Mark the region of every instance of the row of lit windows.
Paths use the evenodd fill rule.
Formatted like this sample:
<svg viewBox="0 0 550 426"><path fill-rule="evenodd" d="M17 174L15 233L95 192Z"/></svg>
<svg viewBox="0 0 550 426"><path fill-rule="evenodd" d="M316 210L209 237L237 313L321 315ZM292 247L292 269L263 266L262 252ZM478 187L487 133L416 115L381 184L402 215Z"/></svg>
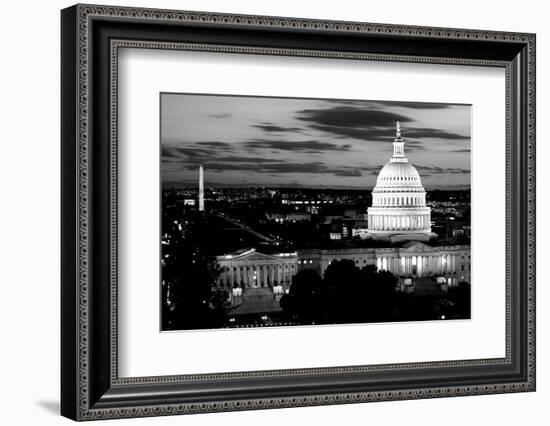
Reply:
<svg viewBox="0 0 550 426"><path fill-rule="evenodd" d="M235 280L234 279L232 284L229 279L224 280L222 279L218 282L218 286L224 288L222 287L226 287L228 288L235 284L240 285L241 287L245 285L245 281L241 279L240 283ZM289 284L291 282L288 280L284 280L280 282L276 280L272 282L268 279L267 282L268 285L274 285L274 286L285 283L285 284ZM259 280L257 284L261 287L265 287L264 282ZM257 280L252 280L253 282Z"/></svg>
<svg viewBox="0 0 550 426"><path fill-rule="evenodd" d="M256 271L258 267L254 266L240 266L238 268L240 271L247 270L252 270ZM283 267L280 265L265 265L266 269L269 268L273 268L273 266L278 266L280 270ZM289 269L289 266L290 265L285 264L283 269ZM261 270L263 269L263 265L259 265L258 269ZM290 267L292 269L294 269L295 265L291 264ZM237 268L238 267L233 267L233 271L237 271Z"/></svg>
<svg viewBox="0 0 550 426"><path fill-rule="evenodd" d="M414 177L395 176L394 176L389 176L381 178L384 181L416 181L416 178Z"/></svg>
<svg viewBox="0 0 550 426"><path fill-rule="evenodd" d="M254 271L259 270L263 270L263 265L259 265L258 267L254 266L242 266L238 267L240 271L246 270L247 271L251 270ZM313 264L313 260L303 259L305 260L298 260L298 264ZM294 269L295 265L293 264L289 265L285 264L283 269ZM265 265L266 269L270 267L277 266L281 269L281 265ZM361 259L363 264L367 263L367 259ZM355 263L358 264L360 263L360 259L355 259ZM237 267L232 267L235 272L237 269ZM466 257L462 254L461 259L463 259ZM336 259L331 260L333 261L329 261L329 264L336 260ZM405 258L401 257L401 261L404 261ZM413 256L413 262L417 261ZM467 258L470 259L470 255L468 255Z"/></svg>
<svg viewBox="0 0 550 426"><path fill-rule="evenodd" d="M339 259L334 259L328 262L329 265L333 262L337 261ZM359 264L360 262L360 260L359 259L355 259L355 264ZM362 263L365 264L367 263L367 260L366 259L362 259ZM346 259L342 259L340 260L344 260ZM348 259L351 260L353 259Z"/></svg>
<svg viewBox="0 0 550 426"><path fill-rule="evenodd" d="M379 200L381 205L418 205L423 204L422 197L413 197L406 196L402 197L381 197Z"/></svg>

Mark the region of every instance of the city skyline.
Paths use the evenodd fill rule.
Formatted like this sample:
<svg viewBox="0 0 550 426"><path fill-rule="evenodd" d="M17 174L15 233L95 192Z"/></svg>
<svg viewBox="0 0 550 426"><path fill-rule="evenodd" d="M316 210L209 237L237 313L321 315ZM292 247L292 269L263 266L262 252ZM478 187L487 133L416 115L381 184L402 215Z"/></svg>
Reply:
<svg viewBox="0 0 550 426"><path fill-rule="evenodd" d="M199 166L205 167L205 186L256 187L260 186L364 189L373 188L380 167L387 163L391 156L396 120L401 122L407 157L419 172L427 189L452 189L470 187L470 105L319 99L252 97L162 93L161 99L162 187L191 186L197 183Z"/></svg>

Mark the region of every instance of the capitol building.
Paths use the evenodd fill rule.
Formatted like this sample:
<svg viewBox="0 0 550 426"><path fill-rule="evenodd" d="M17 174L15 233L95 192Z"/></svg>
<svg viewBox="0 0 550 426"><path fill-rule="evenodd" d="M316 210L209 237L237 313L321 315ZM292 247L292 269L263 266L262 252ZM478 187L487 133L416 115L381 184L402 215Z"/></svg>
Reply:
<svg viewBox="0 0 550 426"><path fill-rule="evenodd" d="M314 269L321 277L332 261L345 259L352 260L359 268L369 265L376 265L377 269L392 272L398 279L398 291L414 292L418 285L425 287L427 281L432 288L447 289L464 281L470 283L471 275L470 245L438 245L435 239L437 235L431 231L431 209L426 204L426 193L417 170L405 156L405 144L399 122L396 122L396 137L393 143L393 154L388 163L380 170L372 195L372 206L368 208L367 227L359 236L364 240L373 240L373 247L298 250L288 253L261 252L261 248L250 248L217 256L217 261L223 271L215 284L229 292L233 306L241 306L248 296L259 300L261 294L273 296L273 309L279 309L278 301L281 295L288 292L294 275L303 269Z"/></svg>
<svg viewBox="0 0 550 426"><path fill-rule="evenodd" d="M431 230L430 207L426 206L426 194L418 172L405 156L404 147L405 143L401 135L400 123L396 122L396 135L393 145L393 155L390 160L380 171L372 195L372 206L368 210L368 231L366 235L374 239L388 240L392 242L416 240L426 241L436 236Z"/></svg>

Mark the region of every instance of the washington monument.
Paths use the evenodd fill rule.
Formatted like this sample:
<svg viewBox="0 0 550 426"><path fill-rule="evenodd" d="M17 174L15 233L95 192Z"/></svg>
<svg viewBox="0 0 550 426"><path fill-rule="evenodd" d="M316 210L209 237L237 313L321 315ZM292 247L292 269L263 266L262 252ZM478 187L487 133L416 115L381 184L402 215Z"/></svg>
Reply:
<svg viewBox="0 0 550 426"><path fill-rule="evenodd" d="M203 166L201 165L200 164L199 171L199 211L204 211L204 185Z"/></svg>

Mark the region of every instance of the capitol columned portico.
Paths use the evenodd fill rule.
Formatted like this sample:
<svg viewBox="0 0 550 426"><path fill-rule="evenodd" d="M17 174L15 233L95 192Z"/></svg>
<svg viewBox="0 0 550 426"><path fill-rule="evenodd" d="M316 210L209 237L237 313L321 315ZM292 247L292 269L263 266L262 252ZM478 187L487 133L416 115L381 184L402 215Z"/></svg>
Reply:
<svg viewBox="0 0 550 426"><path fill-rule="evenodd" d="M393 155L390 160L381 170L378 176L375 187L372 192L372 206L368 210L368 236L374 239L384 239L392 241L415 240L428 240L436 235L431 232L431 210L426 204L426 193L422 185L419 174L415 167L409 162L404 153L404 141L401 135L400 123L396 122L396 135L393 145Z"/></svg>
<svg viewBox="0 0 550 426"><path fill-rule="evenodd" d="M255 288L282 286L289 287L293 276L297 273L298 257L297 252L286 253L266 254L258 252L254 248L241 251L235 253L223 255L217 257L218 264L222 267L222 274L218 280L218 285L224 287L230 287L238 286L242 288Z"/></svg>

